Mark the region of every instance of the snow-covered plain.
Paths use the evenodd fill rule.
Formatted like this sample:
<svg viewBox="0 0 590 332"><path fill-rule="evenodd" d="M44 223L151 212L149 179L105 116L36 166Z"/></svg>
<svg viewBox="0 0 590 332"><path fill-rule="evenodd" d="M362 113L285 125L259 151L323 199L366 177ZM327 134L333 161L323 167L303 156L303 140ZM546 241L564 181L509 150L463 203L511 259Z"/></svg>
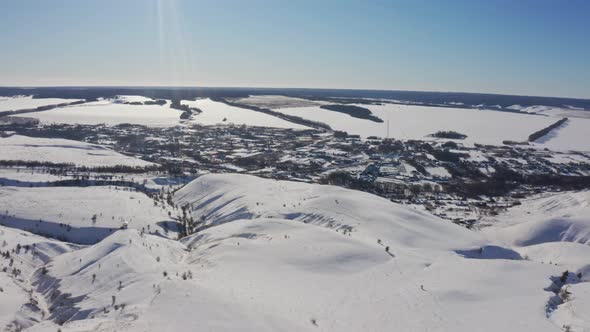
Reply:
<svg viewBox="0 0 590 332"><path fill-rule="evenodd" d="M79 124L92 125L102 124L109 125L116 125L125 123L159 127L164 127L180 125L180 117L181 111L170 108L170 102L164 105L136 105L124 104L118 99L108 100L100 100L79 105L57 108L48 111L31 113L27 113L26 116L39 119L43 123Z"/></svg>
<svg viewBox="0 0 590 332"><path fill-rule="evenodd" d="M98 145L77 141L63 139L49 138L40 138L17 135L13 135L8 137L0 137L0 160L20 160L59 163L69 163L81 166L113 166L117 165L134 166L148 166L153 164L143 160L123 155L105 147Z"/></svg>
<svg viewBox="0 0 590 332"><path fill-rule="evenodd" d="M316 106L324 104L327 104L327 102L292 97L277 95L252 95L246 98L241 98L234 100L238 103L272 109L294 107L303 107Z"/></svg>
<svg viewBox="0 0 590 332"><path fill-rule="evenodd" d="M117 95L115 102L120 102L124 103L125 102L129 103L134 102L142 102L140 103L154 101L152 98L136 95L119 95L118 97Z"/></svg>
<svg viewBox="0 0 590 332"><path fill-rule="evenodd" d="M230 106L224 103L214 101L208 99L198 99L194 101L184 101L181 103L201 109L202 113L193 116L193 122L203 125L224 125L228 124L254 126L282 128L303 129L310 129L310 128L281 119L274 116L247 109Z"/></svg>
<svg viewBox="0 0 590 332"><path fill-rule="evenodd" d="M16 96L14 97L0 97L0 111L10 111L26 109L33 109L42 106L54 105L79 101L79 99L46 98L35 99L31 96Z"/></svg>
<svg viewBox="0 0 590 332"><path fill-rule="evenodd" d="M438 131L455 131L469 136L464 142L501 145L503 140L526 141L529 135L553 123L555 119L549 117L483 110L418 106L408 105L386 104L382 105L357 105L370 109L373 114L385 121L381 123L352 117L348 115L315 107L281 108L279 112L329 124L334 130L340 130L363 137L376 136L387 137L389 124L389 136L398 139L428 139L428 136Z"/></svg>
<svg viewBox="0 0 590 332"><path fill-rule="evenodd" d="M535 141L536 145L554 150L590 151L590 140L588 139L590 132L590 119L586 118L569 118L566 122L546 135Z"/></svg>

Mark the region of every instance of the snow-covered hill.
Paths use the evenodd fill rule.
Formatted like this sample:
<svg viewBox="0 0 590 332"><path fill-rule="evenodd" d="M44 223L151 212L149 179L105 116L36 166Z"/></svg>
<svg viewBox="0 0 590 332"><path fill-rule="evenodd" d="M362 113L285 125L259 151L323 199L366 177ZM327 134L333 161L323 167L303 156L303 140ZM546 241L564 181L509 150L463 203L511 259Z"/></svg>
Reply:
<svg viewBox="0 0 590 332"><path fill-rule="evenodd" d="M329 228L347 235L374 243L380 240L384 243L391 242L409 247L426 247L443 248L464 247L470 245L481 245L481 240L477 234L451 224L429 214L391 203L386 199L370 194L334 186L315 185L303 183L265 179L249 175L227 174L209 174L200 177L176 192L175 197L176 203L181 206L189 204L194 220L202 220L205 226L217 225L241 219L268 218L278 218L299 221Z"/></svg>
<svg viewBox="0 0 590 332"><path fill-rule="evenodd" d="M195 220L204 220L202 230L179 241L144 233L134 229L118 230L96 244L82 248L66 246L28 270L29 292L38 302L30 308L40 314L24 316L19 321L31 331L267 331L562 331L566 325L574 332L590 327L587 312L590 269L586 268L588 246L577 242L555 242L516 246L496 233L471 231L438 218L369 194L335 187L265 179L244 175L221 174L201 176L175 193L174 202L187 208ZM1 312L3 322L8 322L17 305ZM548 262L550 255L567 256ZM13 289L16 299L26 293ZM538 203L556 213L549 203ZM9 277L1 282L15 282Z"/></svg>

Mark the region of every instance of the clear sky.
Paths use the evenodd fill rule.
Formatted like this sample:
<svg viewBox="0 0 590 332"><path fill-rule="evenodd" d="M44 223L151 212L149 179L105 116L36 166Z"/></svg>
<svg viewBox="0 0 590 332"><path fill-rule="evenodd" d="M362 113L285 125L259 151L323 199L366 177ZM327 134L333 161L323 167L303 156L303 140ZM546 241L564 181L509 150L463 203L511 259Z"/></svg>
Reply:
<svg viewBox="0 0 590 332"><path fill-rule="evenodd" d="M0 0L0 86L79 85L305 87L481 92L590 98L590 0L406 0L234 0L13 0Z"/></svg>

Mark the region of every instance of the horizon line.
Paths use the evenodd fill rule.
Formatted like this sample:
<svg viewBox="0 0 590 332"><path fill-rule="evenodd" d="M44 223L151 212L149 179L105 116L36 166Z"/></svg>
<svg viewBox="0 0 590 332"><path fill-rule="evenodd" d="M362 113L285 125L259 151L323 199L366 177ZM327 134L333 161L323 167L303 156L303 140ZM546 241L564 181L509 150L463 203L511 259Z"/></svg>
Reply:
<svg viewBox="0 0 590 332"><path fill-rule="evenodd" d="M409 92L427 93L479 95L519 97L536 98L543 98L566 99L590 101L590 97L544 96L540 95L518 94L483 92L449 91L433 90L415 90L393 89L356 88L328 88L324 87L320 88L312 87L271 87L263 86L259 87L253 86L208 86L186 85L42 85L34 86L0 85L0 89L4 88L23 89L63 88L67 89L94 88L112 88L141 89L145 88L170 89L226 89L259 90L313 90L336 91L354 91L377 92L400 92L404 93Z"/></svg>

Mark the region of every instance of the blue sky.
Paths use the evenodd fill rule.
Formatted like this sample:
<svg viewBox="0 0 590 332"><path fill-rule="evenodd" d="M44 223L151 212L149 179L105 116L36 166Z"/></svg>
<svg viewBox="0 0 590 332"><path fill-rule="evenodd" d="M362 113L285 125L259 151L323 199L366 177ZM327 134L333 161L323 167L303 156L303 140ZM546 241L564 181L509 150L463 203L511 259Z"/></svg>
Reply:
<svg viewBox="0 0 590 332"><path fill-rule="evenodd" d="M346 88L479 92L590 98L590 1L582 0L431 0L384 1L310 0L103 0L99 1L61 0L0 1L0 86L88 85L228 86Z"/></svg>

